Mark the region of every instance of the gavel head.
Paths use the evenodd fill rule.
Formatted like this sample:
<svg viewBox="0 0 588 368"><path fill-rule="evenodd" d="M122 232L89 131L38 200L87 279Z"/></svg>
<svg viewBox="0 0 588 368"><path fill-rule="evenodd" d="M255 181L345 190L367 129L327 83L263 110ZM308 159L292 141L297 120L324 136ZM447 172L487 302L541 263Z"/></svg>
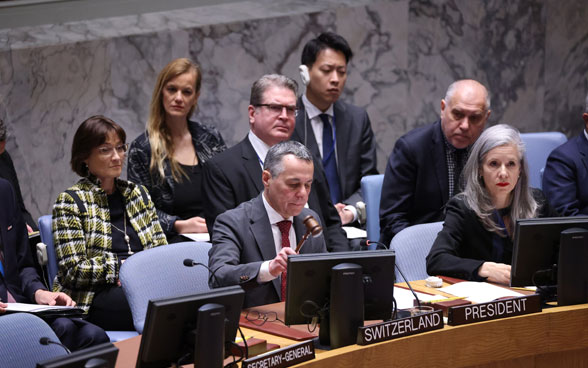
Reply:
<svg viewBox="0 0 588 368"><path fill-rule="evenodd" d="M314 237L318 236L322 233L323 229L322 228L318 222L312 215L309 215L304 218L303 222L306 227L308 233L311 233Z"/></svg>

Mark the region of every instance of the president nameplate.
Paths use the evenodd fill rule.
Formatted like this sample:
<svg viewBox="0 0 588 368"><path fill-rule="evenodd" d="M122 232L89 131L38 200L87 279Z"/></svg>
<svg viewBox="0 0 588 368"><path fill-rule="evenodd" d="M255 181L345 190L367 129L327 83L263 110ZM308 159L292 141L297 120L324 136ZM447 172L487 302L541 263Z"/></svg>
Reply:
<svg viewBox="0 0 588 368"><path fill-rule="evenodd" d="M315 357L315 352L312 340L308 340L308 341L289 346L266 353L262 355L245 360L242 365L243 368L278 368L289 367L296 364L316 358Z"/></svg>
<svg viewBox="0 0 588 368"><path fill-rule="evenodd" d="M491 302L453 307L449 308L448 315L448 325L455 326L515 316L541 312L541 302L538 294L531 295L513 298L496 300Z"/></svg>
<svg viewBox="0 0 588 368"><path fill-rule="evenodd" d="M379 342L439 329L444 327L441 309L433 312L405 318L383 322L358 328L358 345L367 345Z"/></svg>

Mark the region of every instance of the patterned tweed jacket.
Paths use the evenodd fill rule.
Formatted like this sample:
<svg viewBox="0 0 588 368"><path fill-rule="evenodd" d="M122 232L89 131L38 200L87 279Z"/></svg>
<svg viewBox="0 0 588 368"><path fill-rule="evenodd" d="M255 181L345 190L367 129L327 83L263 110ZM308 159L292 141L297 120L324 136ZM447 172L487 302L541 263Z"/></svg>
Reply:
<svg viewBox="0 0 588 368"><path fill-rule="evenodd" d="M116 285L119 277L119 263L117 255L112 252L111 226L107 195L101 188L96 179L82 178L79 182L67 190L75 192L85 207L84 213L69 193L63 192L59 195L53 207L52 220L53 237L58 261L58 272L53 287L54 291L64 291L87 313L91 305L95 293L102 288ZM116 179L116 185L125 200L127 215L142 244L145 249L167 244L166 238L159 223L153 204L148 196L143 197L140 188L134 183ZM149 200L145 203L144 198Z"/></svg>
<svg viewBox="0 0 588 368"><path fill-rule="evenodd" d="M135 139L131 144L128 155L128 180L145 186L148 190L154 202L161 225L167 235L175 235L176 233L173 228L175 221L180 218L173 214L174 182L168 160L164 163L164 172L165 176L163 181L158 173L151 173L149 169L151 160L151 148L147 132L145 132ZM188 121L188 126L199 164L203 164L214 155L225 150L226 146L222 137L218 130L213 127L192 121Z"/></svg>

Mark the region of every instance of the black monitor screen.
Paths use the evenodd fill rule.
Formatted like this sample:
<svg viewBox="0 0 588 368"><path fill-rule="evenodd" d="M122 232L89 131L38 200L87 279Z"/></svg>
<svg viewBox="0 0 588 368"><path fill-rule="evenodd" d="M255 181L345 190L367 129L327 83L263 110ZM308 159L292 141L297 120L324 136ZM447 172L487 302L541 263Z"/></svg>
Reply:
<svg viewBox="0 0 588 368"><path fill-rule="evenodd" d="M387 320L391 318L393 301L395 254L393 250L373 250L375 251L348 252L292 255L288 257L287 284L285 311L285 323L289 325L310 323L309 318L303 315L308 313L309 301L321 307L329 304L332 267L342 263L353 263L362 266L364 290L364 316L366 320Z"/></svg>
<svg viewBox="0 0 588 368"><path fill-rule="evenodd" d="M560 233L564 230L574 227L588 229L588 216L579 216L575 217L565 217L543 218L528 219L518 220L515 227L510 286L529 286L534 285L534 276L537 271L545 270L549 269L558 262L558 253L559 249ZM540 286L543 284L539 282Z"/></svg>
<svg viewBox="0 0 588 368"><path fill-rule="evenodd" d="M85 367L114 368L116 361L119 349L111 343L106 343L91 347L71 353L71 354L58 357L43 361L37 364L37 368L74 368Z"/></svg>
<svg viewBox="0 0 588 368"><path fill-rule="evenodd" d="M198 309L205 304L214 303L224 306L225 310L225 315L227 322L225 326L225 342L234 341L238 327L240 314L244 299L244 290L239 286L231 286L212 290L202 293L166 299L151 300L148 305L143 333L136 366L146 368L168 366L172 363L176 363L182 357L184 364L193 362L194 339L190 338L190 333L196 329Z"/></svg>

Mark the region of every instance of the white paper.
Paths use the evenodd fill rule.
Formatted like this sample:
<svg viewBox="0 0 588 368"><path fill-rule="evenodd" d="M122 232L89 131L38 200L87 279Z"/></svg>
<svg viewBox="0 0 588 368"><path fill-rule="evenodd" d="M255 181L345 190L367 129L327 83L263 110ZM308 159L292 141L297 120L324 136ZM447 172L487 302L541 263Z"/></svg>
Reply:
<svg viewBox="0 0 588 368"><path fill-rule="evenodd" d="M362 238L366 238L368 233L364 230L355 227L347 226L342 226L343 229L346 233L347 238L349 239Z"/></svg>
<svg viewBox="0 0 588 368"><path fill-rule="evenodd" d="M460 282L447 287L441 288L439 290L456 296L457 297L463 297L474 303L480 303L489 302L502 297L514 297L525 296L523 294L501 287L484 282L479 282L463 281L465 282Z"/></svg>
<svg viewBox="0 0 588 368"><path fill-rule="evenodd" d="M398 287L394 287L394 297L396 301L397 305L397 309L403 309L412 308L414 305L414 296L410 290ZM444 299L445 297L438 295L431 295L422 293L415 291L415 293L421 302L424 302L432 300Z"/></svg>
<svg viewBox="0 0 588 368"><path fill-rule="evenodd" d="M78 307L58 306L52 306L35 304L21 303L7 303L6 302L7 306L6 310L10 312L26 312L35 313L47 311L55 311L75 309L79 309Z"/></svg>
<svg viewBox="0 0 588 368"><path fill-rule="evenodd" d="M209 242L210 242L210 238L209 233L183 233L181 235L190 239L194 241Z"/></svg>

